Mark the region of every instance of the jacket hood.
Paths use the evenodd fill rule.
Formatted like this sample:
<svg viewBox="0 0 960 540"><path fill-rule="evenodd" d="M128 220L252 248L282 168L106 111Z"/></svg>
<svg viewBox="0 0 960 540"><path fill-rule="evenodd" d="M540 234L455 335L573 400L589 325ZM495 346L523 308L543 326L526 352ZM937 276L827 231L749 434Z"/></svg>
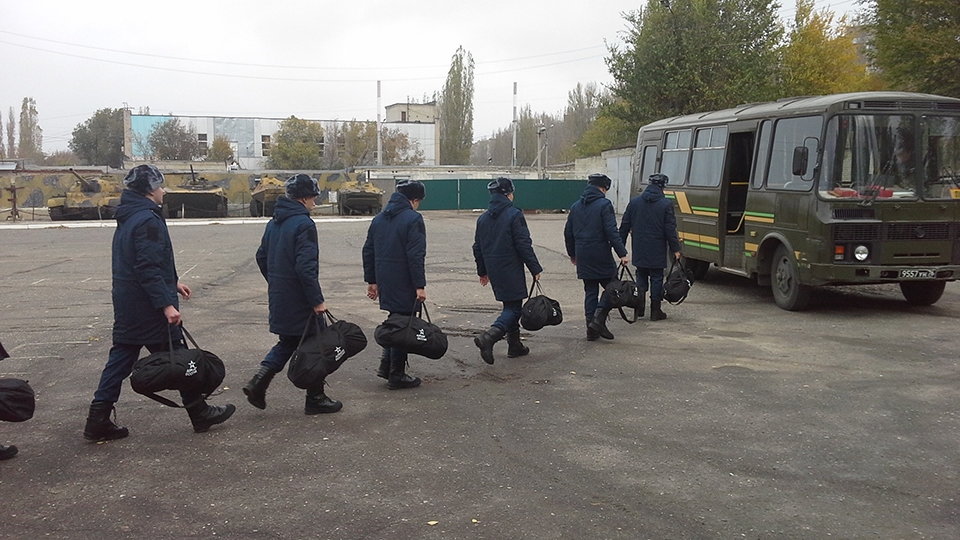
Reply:
<svg viewBox="0 0 960 540"><path fill-rule="evenodd" d="M650 184L641 195L641 199L648 202L656 202L664 198L663 188L654 184Z"/></svg>
<svg viewBox="0 0 960 540"><path fill-rule="evenodd" d="M305 215L309 216L310 212L302 203L291 199L285 196L280 196L277 200L273 215L273 219L280 223L293 216L298 215Z"/></svg>
<svg viewBox="0 0 960 540"><path fill-rule="evenodd" d="M135 214L141 211L146 210L154 212L162 217L162 212L161 207L154 202L143 195L129 189L124 189L121 194L121 203L117 208L115 217L118 223L123 223L129 219Z"/></svg>
<svg viewBox="0 0 960 540"><path fill-rule="evenodd" d="M406 209L412 209L412 205L406 196L399 192L394 192L391 196L387 204L384 208L382 212L388 219L391 219Z"/></svg>
<svg viewBox="0 0 960 540"><path fill-rule="evenodd" d="M514 205L507 196L500 193L495 193L491 195L491 200L488 207L488 213L495 218L507 208L508 208Z"/></svg>
<svg viewBox="0 0 960 540"><path fill-rule="evenodd" d="M605 198L605 194L598 187L594 185L588 185L584 190L581 195L580 199L583 203L583 204L587 205L597 200Z"/></svg>

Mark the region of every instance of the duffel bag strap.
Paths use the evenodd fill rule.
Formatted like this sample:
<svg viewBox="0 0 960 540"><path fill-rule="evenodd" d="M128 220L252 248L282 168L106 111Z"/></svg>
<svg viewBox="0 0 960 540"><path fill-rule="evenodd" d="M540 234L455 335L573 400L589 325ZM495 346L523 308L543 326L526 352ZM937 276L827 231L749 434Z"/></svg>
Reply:
<svg viewBox="0 0 960 540"><path fill-rule="evenodd" d="M638 319L637 314L637 310L638 309L634 308L633 313L633 318L629 319L626 315L622 307L617 307L618 310L622 319L629 324L634 324Z"/></svg>

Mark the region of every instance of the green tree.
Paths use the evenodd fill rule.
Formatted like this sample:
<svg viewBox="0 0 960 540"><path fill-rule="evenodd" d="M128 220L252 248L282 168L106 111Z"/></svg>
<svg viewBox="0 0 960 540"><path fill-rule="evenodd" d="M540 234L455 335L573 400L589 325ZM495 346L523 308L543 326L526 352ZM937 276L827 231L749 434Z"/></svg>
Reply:
<svg viewBox="0 0 960 540"><path fill-rule="evenodd" d="M74 152L66 150L57 150L45 156L44 163L45 165L59 167L66 167L79 165L80 161Z"/></svg>
<svg viewBox="0 0 960 540"><path fill-rule="evenodd" d="M881 70L884 78L894 89L932 93L960 98L960 4L955 0L871 0L866 6L865 21L869 34L870 54L875 66Z"/></svg>
<svg viewBox="0 0 960 540"><path fill-rule="evenodd" d="M39 124L38 113L36 107L36 103L33 98L25 97L22 102L20 119L18 154L20 158L31 159L41 163L43 159L42 144L42 129Z"/></svg>
<svg viewBox="0 0 960 540"><path fill-rule="evenodd" d="M16 144L15 134L16 126L13 106L9 107L8 122L6 127L7 145L7 150L9 158L15 158L18 154Z"/></svg>
<svg viewBox="0 0 960 540"><path fill-rule="evenodd" d="M817 95L878 89L878 80L868 72L866 63L860 57L855 39L855 30L847 25L845 16L834 24L834 14L827 10L814 11L814 0L797 0L795 20L782 54L783 78L781 96Z"/></svg>
<svg viewBox="0 0 960 540"><path fill-rule="evenodd" d="M199 156L199 147L195 130L192 126L184 126L177 117L154 125L148 135L147 140L154 156L161 160L191 160Z"/></svg>
<svg viewBox="0 0 960 540"><path fill-rule="evenodd" d="M227 162L232 162L234 159L234 155L233 150L228 140L222 136L216 136L213 141L205 159L208 161Z"/></svg>
<svg viewBox="0 0 960 540"><path fill-rule="evenodd" d="M776 13L777 3L770 0L661 0L648 3L647 8L624 15L628 25L623 46L610 46L607 64L614 78L612 91L623 103L607 111L637 129L648 122L665 117L705 110L719 109L750 101L764 101L775 97L778 68L777 47L784 33Z"/></svg>
<svg viewBox="0 0 960 540"><path fill-rule="evenodd" d="M439 99L440 147L440 164L468 164L473 140L474 59L461 45L453 56L444 87Z"/></svg>
<svg viewBox="0 0 960 540"><path fill-rule="evenodd" d="M299 170L314 170L322 168L322 159L324 148L324 130L320 123L308 121L293 116L280 122L275 137L275 141L271 148L271 154L268 160L268 167L276 169Z"/></svg>
<svg viewBox="0 0 960 540"><path fill-rule="evenodd" d="M382 130L382 143L381 143L383 155L382 163L385 165L418 165L423 163L424 159L424 154L417 141L411 141L407 134L402 132L397 128L388 128L384 127Z"/></svg>
<svg viewBox="0 0 960 540"><path fill-rule="evenodd" d="M596 156L606 150L631 146L636 144L639 127L623 119L626 115L621 112L618 113L617 109L626 107L622 100L613 100L603 105L596 119L591 124L577 143L577 157Z"/></svg>
<svg viewBox="0 0 960 540"><path fill-rule="evenodd" d="M123 167L124 153L124 144L123 109L104 108L97 111L88 119L73 130L68 146L81 162L88 165L105 165L119 169Z"/></svg>

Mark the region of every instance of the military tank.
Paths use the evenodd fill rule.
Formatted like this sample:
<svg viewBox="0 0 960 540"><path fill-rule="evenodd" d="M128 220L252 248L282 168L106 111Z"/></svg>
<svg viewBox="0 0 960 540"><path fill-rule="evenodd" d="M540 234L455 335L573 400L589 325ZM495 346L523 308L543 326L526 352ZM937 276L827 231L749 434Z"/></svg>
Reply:
<svg viewBox="0 0 960 540"><path fill-rule="evenodd" d="M104 175L83 177L74 170L69 170L76 178L74 184L64 194L55 196L48 199L47 204L49 214L52 221L71 220L113 219L116 213L116 208L120 203L122 188L121 182L108 175Z"/></svg>
<svg viewBox="0 0 960 540"><path fill-rule="evenodd" d="M167 217L174 218L211 218L226 217L228 213L228 200L222 187L216 185L202 177L198 178L191 165L191 172L180 184L174 187L165 187L164 204L163 204ZM169 178L176 175L165 175Z"/></svg>
<svg viewBox="0 0 960 540"><path fill-rule="evenodd" d="M272 217L277 198L285 193L284 181L272 175L263 175L257 182L251 194L250 213L252 217Z"/></svg>

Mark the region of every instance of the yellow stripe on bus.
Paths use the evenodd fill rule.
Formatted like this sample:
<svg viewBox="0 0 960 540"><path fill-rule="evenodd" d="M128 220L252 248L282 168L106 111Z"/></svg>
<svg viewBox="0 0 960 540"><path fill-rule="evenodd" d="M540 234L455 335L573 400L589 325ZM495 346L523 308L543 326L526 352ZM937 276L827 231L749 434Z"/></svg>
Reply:
<svg viewBox="0 0 960 540"><path fill-rule="evenodd" d="M691 209L690 205L687 199L685 192L669 191L665 191L665 195L674 195L676 199L682 213L689 214L693 213Z"/></svg>
<svg viewBox="0 0 960 540"><path fill-rule="evenodd" d="M708 236L691 233L685 233L678 230L678 236L681 241L687 241L691 242L709 244L719 246L719 239L715 237Z"/></svg>
<svg viewBox="0 0 960 540"><path fill-rule="evenodd" d="M747 221L761 223L769 223L771 224L775 222L773 218L762 217L746 214L744 217L744 221Z"/></svg>

